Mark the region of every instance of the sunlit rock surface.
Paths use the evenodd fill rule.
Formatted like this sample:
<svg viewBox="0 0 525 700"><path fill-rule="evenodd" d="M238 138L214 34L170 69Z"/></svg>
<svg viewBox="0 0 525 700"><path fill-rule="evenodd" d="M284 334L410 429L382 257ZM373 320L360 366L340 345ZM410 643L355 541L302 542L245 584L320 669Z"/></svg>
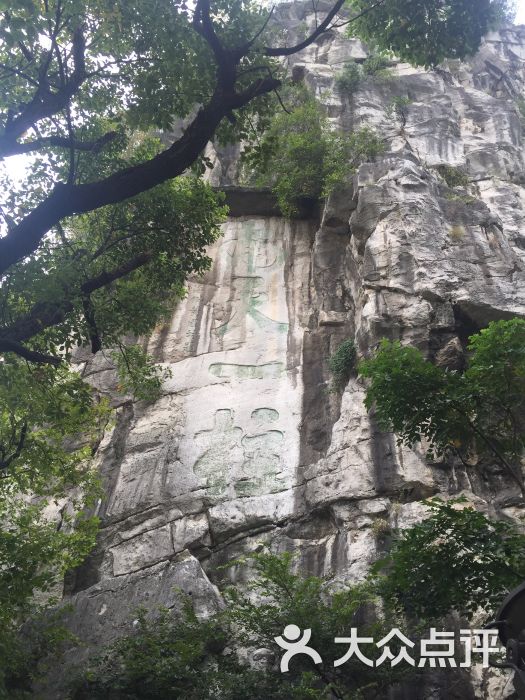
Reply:
<svg viewBox="0 0 525 700"><path fill-rule="evenodd" d="M361 356L367 354L383 336L414 344L444 366L462 367L467 336L494 319L525 315L525 169L522 128L516 100L525 90L525 27L490 35L470 63L450 63L433 73L394 63L389 78L367 79L353 96L340 96L333 79L349 56L360 60L367 54L360 42L332 33L292 61L289 69L311 87L326 106L334 127L347 130L363 124L373 125L388 142L384 156L362 167L346 188L328 201L320 215L291 222L275 216L274 206L247 195L245 211L224 225L224 235L209 252L215 263L207 276L190 281L187 298L174 309L172 319L148 340L148 351L173 371L157 404L146 406L116 397L114 377L101 357L84 367L94 384L120 403L116 425L103 441L96 459L105 483L105 497L99 508L102 525L97 551L66 583L66 599L75 606L69 624L88 646L69 655L76 660L129 628L137 606L176 605L176 585L191 593L199 613L206 614L222 604L217 586L228 574L216 567L266 541L276 550L294 549L301 569L345 581L361 578L384 546L376 520L407 527L425 515L421 500L433 494L464 494L492 515L519 517L516 490L493 464L470 469L450 463L427 464L424 448L401 449L392 435L382 433L363 406L364 384L353 376L342 394L330 391L327 359L343 339L355 338ZM453 688L446 673L407 691L406 698L510 698L508 674L477 673ZM238 148L217 153L208 148L216 163L210 176L214 185L236 185ZM280 20L289 27L314 22L305 6L294 3L280 8ZM469 175L468 188L450 189L437 169L439 165L461 166ZM401 116L392 111L393 99L400 96L410 99Z"/></svg>

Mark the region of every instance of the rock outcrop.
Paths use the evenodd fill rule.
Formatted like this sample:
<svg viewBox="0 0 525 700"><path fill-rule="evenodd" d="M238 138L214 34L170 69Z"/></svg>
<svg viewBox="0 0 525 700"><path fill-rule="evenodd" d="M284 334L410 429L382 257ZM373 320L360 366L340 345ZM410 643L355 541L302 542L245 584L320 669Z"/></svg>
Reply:
<svg viewBox="0 0 525 700"><path fill-rule="evenodd" d="M467 63L450 63L433 72L393 63L390 78L369 78L349 97L338 94L333 80L347 59L367 56L362 44L333 31L292 61L289 69L313 89L326 107L335 128L346 130L368 123L384 136L388 151L374 162L363 165L345 190L330 198L319 215L292 221L277 217L273 201L233 190L237 209L210 253L215 263L206 276L189 281L187 297L174 309L173 318L148 341L149 352L173 371L160 400L150 406L123 401L118 409L116 426L104 439L97 456L106 495L98 510L103 523L96 552L66 583L66 597L73 605L70 626L88 645L80 655L128 630L137 605L176 605L175 585L191 593L199 612L204 614L220 605L218 565L267 541L276 550L295 549L303 570L344 580L361 578L383 545L374 522L380 519L394 525L408 525L423 515L421 500L433 494L464 494L492 515L516 517L518 493L496 466L473 470L453 464L425 462L424 449L400 448L392 435L381 432L363 406L363 382L353 376L342 393L330 392L327 359L343 339L355 338L360 354L366 354L385 336L416 345L443 365L462 366L467 336L494 319L525 315L525 167L522 125L516 99L525 91L525 28L514 27L487 36L478 54ZM484 673L456 692L442 679L414 690L410 698L501 697L506 681ZM235 185L237 153L217 154L209 147L216 164L210 177L216 185ZM100 389L111 391L112 374L101 356L83 370ZM292 3L279 9L290 28L312 20L306 5ZM449 188L438 166L461 167L468 175L468 188ZM392 106L396 97L405 97L402 116Z"/></svg>

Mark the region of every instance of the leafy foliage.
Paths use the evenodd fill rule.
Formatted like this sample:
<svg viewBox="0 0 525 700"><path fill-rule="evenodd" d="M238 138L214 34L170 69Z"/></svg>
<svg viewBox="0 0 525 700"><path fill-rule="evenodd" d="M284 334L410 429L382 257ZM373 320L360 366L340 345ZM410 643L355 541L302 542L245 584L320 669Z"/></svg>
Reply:
<svg viewBox="0 0 525 700"><path fill-rule="evenodd" d="M49 520L45 512L46 501L28 505L20 499L2 497L0 501L0 517L3 523L0 539L0 697L14 700L33 697L32 684L45 670L45 658L52 652L58 652L62 642L68 637L59 618L49 609L54 599L48 596L61 581L65 572L81 563L94 546L98 522L96 518L83 518L77 507L58 530L55 522ZM35 594L39 595L42 602L42 594L48 594L47 601L38 603L35 599ZM80 518L73 529L74 517Z"/></svg>
<svg viewBox="0 0 525 700"><path fill-rule="evenodd" d="M32 616L14 631L11 626L11 619L6 622L9 626L2 633L0 640L0 649L3 657L0 673L0 698L8 700L28 700L35 697L33 685L42 679L46 673L53 669L53 665L74 638L65 628L63 622L64 609L58 611L48 606L33 607L30 611Z"/></svg>
<svg viewBox="0 0 525 700"><path fill-rule="evenodd" d="M439 165L436 169L450 188L461 187L466 187L470 181L467 173L463 169L456 167L445 165Z"/></svg>
<svg viewBox="0 0 525 700"><path fill-rule="evenodd" d="M231 563L236 569L236 579L247 565L250 569L241 575L246 592L232 587L225 590L226 607L206 620L198 620L188 600L184 601L181 615L165 610L150 618L140 610L135 633L122 638L93 660L73 685L72 700L103 699L128 700L164 697L211 700L218 697L228 700L254 699L291 700L380 697L397 683L418 672L405 665L369 668L354 657L334 668L334 661L341 658L345 649L333 639L347 636L351 627L358 627L360 637L371 637L377 641L396 626L415 639L431 625L443 625L444 617L454 610L469 618L482 606L488 615L523 577L525 538L506 522L494 521L456 499L445 504L437 499L427 502L430 518L398 534L389 557L377 563L366 582L336 589L322 578L293 573L293 555L258 552ZM322 663L316 666L307 656L294 656L287 673L281 673L277 664L283 652L274 641L290 623L311 631L311 646L322 652ZM237 655L242 648L244 659L251 658L256 650L267 650L266 661L250 664ZM363 654L373 660L379 651L373 643L359 643ZM382 520L376 535L386 532L386 523ZM394 652L397 648L395 638L389 645Z"/></svg>
<svg viewBox="0 0 525 700"><path fill-rule="evenodd" d="M11 327L26 320L29 310L45 303L47 307L40 312L61 314L61 322L38 334L28 345L33 349L55 355L66 352L66 359L76 343L114 347L123 335L130 333L138 336L149 333L183 294L186 276L191 272L199 273L208 268L210 261L204 250L217 236L226 210L220 206L221 198L199 179L188 177L166 183L147 193L120 204L77 217L57 239L49 243L38 259L25 261L12 268L0 292L4 317L9 314ZM134 156L158 147L153 140L135 149Z"/></svg>
<svg viewBox="0 0 525 700"><path fill-rule="evenodd" d="M37 613L39 605L32 597L37 593L49 593L61 579L65 571L79 564L94 545L97 519L82 514L98 493L97 482L88 466L88 460L108 417L107 408L103 402L95 403L91 392L78 374L68 371L66 367L34 366L14 356L7 356L0 364L0 522L0 637L0 696L19 697L14 693L27 687L37 668L34 658L34 645L19 635L20 626L28 615ZM62 513L60 530L48 513L67 493L71 496L69 510ZM58 632L49 625L46 634L50 641ZM25 652L29 645L32 650L28 658ZM40 625L40 638L44 632Z"/></svg>
<svg viewBox="0 0 525 700"><path fill-rule="evenodd" d="M218 43L234 44L242 36L253 37L267 18L263 9L248 1L234 4L217 0L209 6L189 9L184 2L130 2L58 0L42 3L29 0L0 7L3 22L0 34L0 76L3 88L0 100L0 159L17 154L31 154L31 165L21 187L4 175L0 207L4 235L0 237L1 263L0 349L33 361L58 363L73 344L89 342L95 351L123 333L149 332L173 299L180 296L186 274L206 269L205 247L213 240L224 213L219 197L195 177L169 181L192 167L201 174L204 160L201 154L209 137L243 139L252 110L262 125L268 110L264 95L279 81L275 78L257 80L257 71L281 72L273 60L261 54L260 43L254 40L232 60L235 67L228 78L239 107L254 103L233 120L232 107L213 103L218 81L226 81L224 65L217 76L215 61L222 61ZM194 145L169 156L164 144L137 131L151 132L153 127L169 130L177 119L188 119L196 104L208 104L209 120L199 112ZM232 117L228 125L219 124L228 113Z"/></svg>
<svg viewBox="0 0 525 700"><path fill-rule="evenodd" d="M183 295L185 278L189 272L200 272L210 265L204 248L216 238L224 213L217 195L197 178L189 177L171 182L127 202L78 217L57 239L49 241L38 258L25 260L10 270L0 291L1 307L6 322L26 324L31 308L61 316L61 322L37 334L27 347L68 360L75 346L90 343L94 350L103 345L121 348L115 357L123 393L130 392L138 399L154 400L165 375L138 346L126 347L120 340L125 334L146 335L173 307L174 301ZM78 488L92 498L95 486L87 464L109 418L107 405L97 401L88 385L64 363L35 365L14 355L6 355L0 366L0 475L0 519L8 525L0 537L0 580L4 572L12 572L12 585L21 597L13 600L3 595L2 613L5 629L11 640L24 615L29 614L31 593L48 589L68 569L78 564L94 545L96 520L79 517L84 505L81 496L57 533L55 523L46 523L46 506ZM145 252L148 258L144 265L88 293L84 286L89 280L105 279ZM137 150L156 148L154 142L141 140L130 157L137 157ZM36 504L26 505L27 497L39 499ZM106 167L103 161L96 168Z"/></svg>
<svg viewBox="0 0 525 700"><path fill-rule="evenodd" d="M291 113L281 112L276 115L259 143L246 149L244 157L247 163L259 173L258 185L272 185L280 207L286 217L298 214L298 202L305 197L316 199L329 194L349 177L361 163L383 152L383 142L370 128L364 127L348 136L340 136L331 131L318 102L302 88L291 98L295 106Z"/></svg>
<svg viewBox="0 0 525 700"><path fill-rule="evenodd" d="M290 114L284 112L277 114L260 142L254 146L245 148L244 157L248 165L259 172L258 184L263 186L268 184L272 185L277 197L280 208L287 217L298 213L298 201L304 197L317 198L321 196L328 166L328 155L330 148L330 136L318 103L303 90L297 95L293 96L295 105Z"/></svg>
<svg viewBox="0 0 525 700"><path fill-rule="evenodd" d="M476 197L466 194L458 194L453 192L445 193L445 198L451 201L457 201L461 202L466 205L470 205L476 203Z"/></svg>
<svg viewBox="0 0 525 700"><path fill-rule="evenodd" d="M411 445L425 438L441 452L453 442L461 442L464 438L464 428L462 419L458 422L447 393L449 378L456 382L456 376L452 375L426 361L421 352L415 348L408 346L403 346L397 341L392 342L384 339L373 357L360 363L359 371L362 376L370 378L371 383L367 391L365 404L369 410L375 405L375 413L382 427L391 430L397 434L402 442Z"/></svg>
<svg viewBox="0 0 525 700"><path fill-rule="evenodd" d="M403 127L405 127L408 116L408 108L412 101L408 96L402 95L397 95L392 98L388 104L386 110L387 116L392 119L395 117L401 121Z"/></svg>
<svg viewBox="0 0 525 700"><path fill-rule="evenodd" d="M18 72L5 70L0 110L16 109L31 101L44 59L48 61L47 74L58 85L64 74L74 74L76 56L66 50L79 26L84 28L86 43L84 89L74 93L71 114L74 129L87 130L102 117L118 123L123 120L133 128L171 128L174 118L188 116L196 103L203 103L209 99L215 87L215 70L211 47L192 27L193 11L182 2L132 0L125 3L115 3L104 0L91 0L87 3L76 0L53 0L45 4L31 0L20 0L0 9L5 15L0 36L2 65L16 67ZM241 2L232 7L230 3L218 0L210 7L217 35L228 45L234 45L240 37L248 37L258 29L265 18L265 11L251 2ZM68 124L65 114L60 114L59 127L62 136L68 137ZM45 122L44 137L54 125ZM47 55L50 44L59 48Z"/></svg>
<svg viewBox="0 0 525 700"><path fill-rule="evenodd" d="M200 173L206 162L202 152L210 138L246 140L253 127L263 132L277 101L269 96L282 83L282 70L275 58L294 54L328 29L343 4L337 0L318 27L297 46L271 47L264 42L282 38L263 7L253 1L198 0L196 5L162 0L115 3L111 0L52 0L44 3L22 0L0 7L3 21L0 33L0 76L3 88L0 103L0 159L16 154L32 154L31 167L21 187L4 177L0 204L5 236L0 237L0 270L7 296L0 321L0 349L39 362L59 362L59 343L89 341L96 350L118 329L104 329L106 300L99 299L111 285L125 293L127 285L119 282L133 273L134 283L154 280L150 290L175 291L165 278L173 272L177 284L185 272L201 269L200 246L185 235L201 223L190 217L186 231L177 232L183 217L175 218L170 242L165 235L167 195L182 196L183 187L165 188L165 183L191 168ZM372 24L383 45L391 43L393 30L407 57L422 62L421 43L452 56L475 47L485 28L506 9L504 0L484 0L481 8L471 0L449 3L385 0L372 9L363 1L355 0L355 10L367 10L349 22L366 39ZM293 196L318 196L334 187L362 159L380 151L380 142L367 131L354 135L355 144L327 134L324 121L309 104L298 104L300 114L273 122L261 148L263 165L273 151L271 166L283 163L271 143L286 144L286 138L278 139L280 128L289 139L289 171L273 182L288 213L294 208ZM136 138L137 129L150 132L153 127L169 131L175 120L187 119L187 127L181 139L164 135L170 146ZM82 229L97 228L105 218L111 235L86 253L77 245ZM193 197L191 212L211 211L206 230L211 235L218 204L201 189L199 207ZM381 57L373 57L362 64L363 75L377 74L384 68ZM114 307L123 308L117 293L110 314L126 326ZM113 218L121 233L131 226L133 233L115 240ZM154 205L163 209L157 221L149 215ZM22 295L23 282L29 281L30 294ZM159 319L145 309L141 318ZM185 246L194 254L182 261ZM411 19L398 24L396 14ZM121 264L110 268L116 254ZM182 244L175 251L174 239Z"/></svg>
<svg viewBox="0 0 525 700"><path fill-rule="evenodd" d="M374 404L377 417L381 425L397 434L400 442L410 445L425 439L430 447L430 451L441 455L451 449L464 458L470 450L488 454L498 462L522 488L520 457L525 444L524 407L525 373L525 322L522 318L490 323L488 327L470 338L468 349L471 353L467 370L462 374L445 370L425 360L421 352L415 348L402 346L399 342L382 341L375 356L361 363L359 369L360 373L371 380L365 402L369 410Z"/></svg>
<svg viewBox="0 0 525 700"><path fill-rule="evenodd" d="M363 79L363 75L361 67L356 61L352 60L346 63L340 73L335 77L335 87L342 96L350 96L354 94Z"/></svg>
<svg viewBox="0 0 525 700"><path fill-rule="evenodd" d="M114 352L113 356L115 361L120 382L119 387L123 393L130 393L138 400L153 401L160 397L163 380L171 377L171 371L167 369L160 369L139 345L121 345L120 352Z"/></svg>
<svg viewBox="0 0 525 700"><path fill-rule="evenodd" d="M76 681L73 696L76 700L101 700L109 697L121 699L140 698L144 700L163 697L182 698L189 700L213 699L218 693L227 700L244 697L243 693L249 692L253 677L257 675L242 667L232 653L227 651L227 646L230 641L230 632L218 616L207 620L199 620L195 615L190 603L186 602L183 608L181 620L176 621L171 611L163 610L153 620L147 617L144 610L139 611L134 634L122 638L102 655L92 661L82 678Z"/></svg>
<svg viewBox="0 0 525 700"><path fill-rule="evenodd" d="M333 137L331 144L330 163L324 183L323 196L327 196L343 184L348 181L362 163L369 161L383 153L385 148L384 140L373 129L367 126L363 126L347 135Z"/></svg>
<svg viewBox="0 0 525 700"><path fill-rule="evenodd" d="M0 697L18 698L33 697L31 685L42 670L40 661L56 648L57 644L65 635L60 619L53 619L48 609L54 599L47 596L47 603L35 602L34 595L50 594L62 578L66 570L80 564L93 547L98 523L94 518L84 519L69 531L57 531L56 524L48 521L41 503L37 506L25 506L20 502L4 501L0 513L4 519L5 528L0 538L0 562L3 568L0 583L2 602L0 606L0 649L2 653L0 664ZM38 624L38 616L43 620ZM31 625L26 621L31 617Z"/></svg>
<svg viewBox="0 0 525 700"><path fill-rule="evenodd" d="M487 615L494 614L509 590L520 584L525 576L525 536L517 532L514 526L505 521L490 520L483 513L465 505L465 500L457 499L445 503L436 498L426 503L432 514L426 520L400 533L387 559L375 566L376 572L386 569L385 577L377 579L378 590L388 604L398 608L412 618L439 621L452 611L470 619L482 607Z"/></svg>
<svg viewBox="0 0 525 700"><path fill-rule="evenodd" d="M434 0L386 0L370 11L369 0L351 0L351 7L359 17L348 26L351 33L372 41L381 49L391 51L401 59L416 64L430 67L438 65L447 57L461 59L475 52L487 31L510 18L513 5L505 0L445 0L441 2Z"/></svg>
<svg viewBox="0 0 525 700"><path fill-rule="evenodd" d="M321 577L295 575L291 570L292 556L288 554L276 555L261 551L233 565L251 565L249 592L246 596L233 588L226 591L226 609L203 622L196 618L189 604L184 605L183 620L176 622L166 611L152 621L140 614L137 633L121 640L102 657L94 661L77 685L73 698L77 700L113 697L117 700L145 699L166 696L188 700L220 698L239 700L246 698L280 700L311 700L332 697L362 697L361 690L379 690L388 688L407 673L399 669L371 669L352 659L335 669L332 662L343 655L345 649L334 643L334 636L344 636L368 610L369 624L359 628L364 634L377 635L385 629L386 622L373 608L375 598L367 584L360 584L334 592ZM307 657L297 656L291 663L289 673L280 673L274 661L283 653L274 640L290 623L312 630L312 646L323 651L323 664L313 665ZM263 647L273 653L274 659L267 668L251 668L237 659L235 651L243 647L249 652ZM362 650L372 658L377 649L363 643Z"/></svg>
<svg viewBox="0 0 525 700"><path fill-rule="evenodd" d="M276 103L273 93L282 81L282 70L276 58L299 51L265 24L269 13L257 2L158 0L90 0L0 1L0 159L29 153L29 169L20 184L1 173L0 303L0 465L0 516L6 524L0 546L0 589L6 587L0 631L3 683L11 694L29 672L13 651L33 593L49 590L64 569L78 563L93 543L95 522L82 514L96 489L86 464L109 417L106 406L98 404L79 376L67 368L75 346L90 346L92 351L121 346L123 336L146 336L184 293L185 277L208 268L206 247L216 239L225 214L220 197L198 178L207 165L202 153L208 140L247 140L254 130L269 130L260 143L264 173L276 173L274 184L284 210L293 214L296 196L321 196L343 181L361 161L380 152L382 143L368 128L346 139L329 133L322 113L308 101L296 105L298 112L271 120ZM159 392L162 371L136 347L124 348L118 364L123 391L133 391L137 398L150 398ZM441 14L431 27L429 47L447 30L442 51L454 56L474 47L479 8L465 3L466 31L449 32L459 13ZM48 508L74 488L72 511L57 531L48 521ZM418 31L412 34L404 26L404 55L421 62L421 15L413 13ZM488 22L495 2L485 0L478 25ZM388 11L381 42L392 44ZM186 128L180 139L168 132L183 120ZM328 27L335 13L308 38L307 44ZM162 141L149 136L154 129L164 129ZM266 46L266 41L283 39L284 46ZM356 22L357 30L367 36L368 25Z"/></svg>
<svg viewBox="0 0 525 700"><path fill-rule="evenodd" d="M3 478L0 482L1 492L9 494L12 487L39 495L61 495L65 482L72 486L84 478L84 472L78 467L90 454L90 443L96 441L98 430L105 418L106 408L103 403L94 404L91 390L82 380L80 376L64 367L34 366L16 357L7 357L0 364L0 463ZM42 422L43 415L47 421Z"/></svg>
<svg viewBox="0 0 525 700"><path fill-rule="evenodd" d="M329 359L328 364L329 369L333 377L334 388L339 389L345 385L349 378L352 371L355 367L356 361L356 349L355 344L352 340L348 339L341 343L337 349Z"/></svg>
<svg viewBox="0 0 525 700"><path fill-rule="evenodd" d="M341 72L335 77L335 84L337 89L341 95L349 97L356 91L360 84L368 78L373 77L377 79L384 79L390 76L388 69L389 61L383 54L371 54L361 64L353 60L346 63Z"/></svg>

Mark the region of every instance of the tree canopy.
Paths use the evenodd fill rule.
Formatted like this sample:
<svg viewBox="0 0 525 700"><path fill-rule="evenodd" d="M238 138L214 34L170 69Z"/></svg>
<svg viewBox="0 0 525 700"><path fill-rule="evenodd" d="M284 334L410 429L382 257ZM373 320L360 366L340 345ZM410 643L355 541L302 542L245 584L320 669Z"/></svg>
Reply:
<svg viewBox="0 0 525 700"><path fill-rule="evenodd" d="M501 23L511 19L513 7L505 0L442 0L438 3L434 0L385 0L375 3L378 8L368 11L372 4L368 0L349 0L355 12L362 15L351 26L351 32L395 53L398 57L409 62L430 67L435 67L446 58L455 58L462 59L474 53L487 31Z"/></svg>
<svg viewBox="0 0 525 700"><path fill-rule="evenodd" d="M375 407L375 412L381 426L396 433L400 442L410 445L425 440L429 447L429 454L444 455L448 450L467 461L471 452L490 455L524 492L521 460L525 443L524 405L525 389L525 320L516 318L511 320L494 322L469 339L469 364L465 372L449 371L426 360L421 352L415 348L386 340L382 341L377 352L369 359L362 362L359 367L361 375L370 379L365 402L368 408Z"/></svg>
<svg viewBox="0 0 525 700"><path fill-rule="evenodd" d="M190 601L186 598L180 611L139 611L136 629L91 659L72 684L71 697L75 700L95 700L109 697L121 700L167 698L243 700L248 697L257 700L320 700L328 698L381 698L398 683L423 676L425 670L403 662L393 666L386 662L371 668L355 655L337 665L349 646L334 642L336 638L347 638L352 628L358 630L360 652L371 661L382 656L377 644L396 628L400 630L414 647L407 652L417 658L420 640L428 636L430 626L444 627L446 615L454 611L470 619L475 612L489 615L498 607L505 593L522 579L525 538L507 523L493 521L458 500L447 503L429 502L430 518L398 534L390 557L375 567L375 571L363 582L346 585L294 570L293 555L289 552L278 555L263 550L231 563L241 575L242 593L237 586L224 589L225 607L204 621L195 615ZM322 653L321 664L314 664L309 656L295 656L285 674L278 670L283 650L275 641L289 624L311 632L310 646ZM395 656L404 644L393 636L388 644ZM256 649L267 652L259 662L253 663ZM462 660L458 644L455 658ZM453 684L455 670L448 669Z"/></svg>
<svg viewBox="0 0 525 700"><path fill-rule="evenodd" d="M398 0L354 0L347 8L338 0L303 41L291 42L272 25L272 13L253 1L199 0L192 6L181 0L89 0L19 0L0 6L0 157L24 153L31 157L30 174L19 187L5 179L0 203L4 229L0 241L1 308L0 353L13 352L30 361L58 363L63 353L44 330L63 325L65 336L73 324L82 339L89 334L94 349L103 344L107 317L99 318L97 296L122 278L150 276L160 259L164 268L176 266L182 275L202 259L202 247L216 234L217 210L202 185L175 186L180 198L172 210L173 222L166 234L166 209L140 219L145 207L157 208L163 191L170 198L169 186L158 192L153 189L203 164L202 151L212 138L247 139L253 125L263 130L266 116L278 104L274 95L284 78L280 59L301 51L325 31L346 23L353 31L415 63L431 65L446 55L461 57L476 49L484 32L508 11L506 0L464 0L457 2ZM157 142L148 135L156 128L169 134L175 120L183 120L183 133ZM111 230L97 241L95 232L105 219ZM188 200L200 186L201 208ZM137 143L137 130L148 134L144 143ZM20 301L20 279L29 296ZM52 299L47 278L49 271L54 280ZM189 211L202 218L195 221L186 217ZM193 224L203 235L190 234Z"/></svg>
<svg viewBox="0 0 525 700"><path fill-rule="evenodd" d="M108 410L69 365L74 348L82 345L93 352L120 347L121 385L140 399L152 398L160 387L160 375L138 345L130 348L121 338L147 335L184 293L184 282L189 273L200 273L210 264L205 248L217 238L226 213L221 197L200 178L207 164L202 153L210 140L252 140L254 130L263 133L280 102L275 94L286 80L283 59L304 49L325 32L346 24L361 35L413 62L431 66L443 55L460 56L475 50L483 32L492 25L504 1L462 2L462 18L439 0L424 2L425 12L414 11L412 0L343 3L336 0L304 39L294 39L271 24L273 12L250 0L85 0L0 0L0 157L4 166L12 156L26 156L27 172L19 182L10 177L7 167L1 172L0 217L0 520L0 590L9 592L2 598L0 648L9 650L35 590L49 590L65 568L75 565L92 546L96 521L84 513L97 492L88 463L110 418ZM76 494L59 530L46 516L48 504L61 503L65 492ZM400 16L408 17L398 41L391 31ZM2 653L0 672L7 675L12 657ZM363 145L356 141L338 146L358 150Z"/></svg>
<svg viewBox="0 0 525 700"><path fill-rule="evenodd" d="M524 558L525 538L510 521L491 519L468 504L465 498L458 498L447 502L436 499L427 502L429 517L419 523L396 534L389 556L374 565L374 573L384 572L376 580L377 588L386 604L398 609L413 620L441 622L453 611L462 617L470 619L483 610L487 619L496 613L507 593L522 582L525 575Z"/></svg>

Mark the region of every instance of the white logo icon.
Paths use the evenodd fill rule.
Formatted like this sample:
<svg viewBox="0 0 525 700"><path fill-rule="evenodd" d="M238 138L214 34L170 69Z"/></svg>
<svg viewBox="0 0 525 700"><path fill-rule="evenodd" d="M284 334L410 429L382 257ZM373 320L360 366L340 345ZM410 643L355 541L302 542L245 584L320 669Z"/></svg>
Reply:
<svg viewBox="0 0 525 700"><path fill-rule="evenodd" d="M289 662L295 655L304 654L310 657L316 665L322 663L322 659L318 652L312 648L307 646L311 636L311 629L305 629L302 633L301 638L301 630L297 625L291 624L285 627L283 634L285 636L274 637L277 644L286 651L282 657L280 667L281 672L287 672L289 669Z"/></svg>

